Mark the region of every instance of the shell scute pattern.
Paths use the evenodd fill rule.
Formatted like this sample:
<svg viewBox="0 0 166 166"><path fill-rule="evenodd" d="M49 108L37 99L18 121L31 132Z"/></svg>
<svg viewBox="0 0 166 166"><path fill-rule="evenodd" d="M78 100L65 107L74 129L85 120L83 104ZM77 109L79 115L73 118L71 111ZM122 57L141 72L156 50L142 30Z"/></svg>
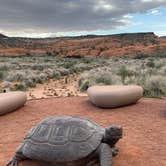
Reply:
<svg viewBox="0 0 166 166"><path fill-rule="evenodd" d="M38 124L35 128L31 130L25 140L25 146L30 147L32 149L24 148L24 152L27 156L32 157L39 160L41 159L49 153L48 160L65 161L71 161L79 159L77 158L82 158L88 155L98 148L97 147L101 144L101 140L103 136L103 128L102 128L96 124L88 120L84 120L77 118L68 117L64 118L52 118L52 117L46 119ZM40 153L40 159L37 155L37 153ZM72 152L74 151L75 153ZM33 154L31 153L34 152Z"/></svg>

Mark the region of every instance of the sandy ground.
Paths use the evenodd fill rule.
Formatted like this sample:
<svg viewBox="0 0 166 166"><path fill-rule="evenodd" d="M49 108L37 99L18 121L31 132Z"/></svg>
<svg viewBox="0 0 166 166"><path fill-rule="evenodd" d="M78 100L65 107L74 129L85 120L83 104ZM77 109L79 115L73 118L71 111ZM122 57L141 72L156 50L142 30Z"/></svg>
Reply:
<svg viewBox="0 0 166 166"><path fill-rule="evenodd" d="M166 166L166 100L156 99L141 99L137 104L129 106L113 109L104 109L98 108L94 106L89 102L87 97L66 97L64 98L55 98L38 100L34 100L28 101L26 105L22 108L14 112L0 117L0 165L4 166L6 161L14 154L16 148L20 143L23 140L24 136L31 127L44 118L51 116L56 116L69 115L83 117L93 120L104 127L113 124L119 125L123 126L124 131L124 135L117 145L120 149L120 152L118 156L114 158L114 166ZM28 160L20 163L21 166L40 166L32 161Z"/></svg>
<svg viewBox="0 0 166 166"><path fill-rule="evenodd" d="M87 94L85 93L81 93L78 89L78 82L80 74L71 74L71 75L60 78L62 79L57 80L53 80L51 79L45 83L41 84L36 84L38 85L34 88L29 88L27 92L28 99L39 99L43 98L60 97L78 96L87 96Z"/></svg>

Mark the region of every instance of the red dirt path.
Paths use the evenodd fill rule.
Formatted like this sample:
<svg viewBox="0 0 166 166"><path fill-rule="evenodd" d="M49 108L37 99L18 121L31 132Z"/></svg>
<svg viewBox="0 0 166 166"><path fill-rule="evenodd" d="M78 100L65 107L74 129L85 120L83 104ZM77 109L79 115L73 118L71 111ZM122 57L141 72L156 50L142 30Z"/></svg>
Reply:
<svg viewBox="0 0 166 166"><path fill-rule="evenodd" d="M4 166L6 161L12 156L16 148L23 139L24 136L31 127L44 118L51 116L55 116L70 115L89 118L95 121L99 124L103 126L107 126L110 124L115 124L123 126L124 132L124 136L117 145L120 149L120 152L118 156L114 158L114 166L166 166L166 99L141 99L137 104L129 106L119 108L115 109L104 109L98 108L94 106L88 101L87 97L71 97L69 98L53 98L49 99L37 100L28 101L26 105L21 109L15 112L0 117L0 165ZM40 166L31 161L25 161L21 163L20 162L20 166Z"/></svg>

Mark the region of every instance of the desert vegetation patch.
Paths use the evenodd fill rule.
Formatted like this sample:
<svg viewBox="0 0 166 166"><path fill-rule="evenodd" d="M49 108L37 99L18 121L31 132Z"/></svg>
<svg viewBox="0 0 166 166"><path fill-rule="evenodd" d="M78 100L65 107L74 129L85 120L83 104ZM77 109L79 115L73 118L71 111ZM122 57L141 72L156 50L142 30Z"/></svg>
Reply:
<svg viewBox="0 0 166 166"><path fill-rule="evenodd" d="M144 89L144 96L149 97L157 97L166 96L166 59L164 56L163 58L155 56L153 57L130 57L126 56L119 58L103 58L99 57L69 58L60 58L50 55L51 56L45 55L36 56L28 55L20 57L0 57L0 88L1 92L5 90L21 90L25 91L29 88L35 88L37 84L41 84L46 82L51 79L54 80L58 80L65 76L66 78L72 74L78 73L77 86L78 91L86 91L89 86L96 85L125 85L134 84L141 85Z"/></svg>

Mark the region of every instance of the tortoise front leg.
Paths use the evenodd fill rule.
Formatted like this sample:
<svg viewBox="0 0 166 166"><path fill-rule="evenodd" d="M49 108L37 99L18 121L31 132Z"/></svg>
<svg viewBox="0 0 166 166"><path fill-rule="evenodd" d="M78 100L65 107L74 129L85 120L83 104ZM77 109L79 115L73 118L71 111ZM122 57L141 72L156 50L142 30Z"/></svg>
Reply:
<svg viewBox="0 0 166 166"><path fill-rule="evenodd" d="M85 166L94 166L97 162L98 161L94 160L90 162Z"/></svg>
<svg viewBox="0 0 166 166"><path fill-rule="evenodd" d="M100 166L113 166L112 157L112 150L108 144L102 143L99 148L99 156Z"/></svg>
<svg viewBox="0 0 166 166"><path fill-rule="evenodd" d="M19 161L27 159L23 154L22 152L23 144L21 144L17 149L15 154L6 164L6 166L18 166L19 162Z"/></svg>
<svg viewBox="0 0 166 166"><path fill-rule="evenodd" d="M112 155L114 158L117 154L118 156L119 150L118 148L114 146L115 147L110 148L112 149Z"/></svg>
<svg viewBox="0 0 166 166"><path fill-rule="evenodd" d="M16 155L12 157L6 164L6 166L18 166L18 161L19 161L16 156Z"/></svg>

